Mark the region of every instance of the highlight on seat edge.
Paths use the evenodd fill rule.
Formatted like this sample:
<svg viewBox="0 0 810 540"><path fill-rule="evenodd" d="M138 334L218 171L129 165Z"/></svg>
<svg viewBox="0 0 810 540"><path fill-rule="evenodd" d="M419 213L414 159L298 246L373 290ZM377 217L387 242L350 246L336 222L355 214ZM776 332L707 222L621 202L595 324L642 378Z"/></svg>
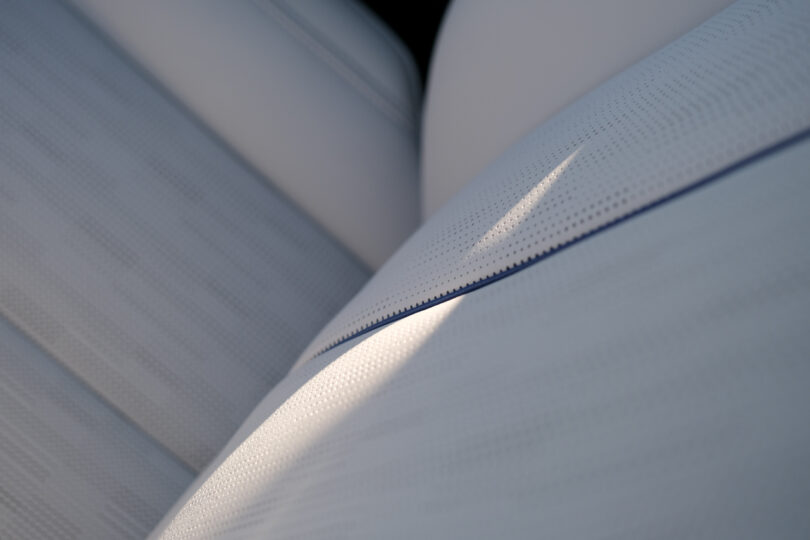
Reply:
<svg viewBox="0 0 810 540"><path fill-rule="evenodd" d="M0 539L474 539L810 539L810 0L461 0L414 3L364 0L0 0Z"/></svg>

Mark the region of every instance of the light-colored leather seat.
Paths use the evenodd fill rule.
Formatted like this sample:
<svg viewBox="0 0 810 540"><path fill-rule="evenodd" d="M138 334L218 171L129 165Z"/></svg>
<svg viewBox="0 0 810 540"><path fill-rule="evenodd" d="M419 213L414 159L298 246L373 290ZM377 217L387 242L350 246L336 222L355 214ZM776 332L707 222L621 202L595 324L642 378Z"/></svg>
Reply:
<svg viewBox="0 0 810 540"><path fill-rule="evenodd" d="M422 209L429 218L349 301L369 272L347 250L374 267L388 256L371 242L366 253L343 237L353 230L300 200L317 182L298 192L300 172L341 168L363 176L345 184L360 191L401 158L413 168L386 176L393 184L416 175L416 134L388 138L382 110L341 70L349 66L416 118L412 71L390 39L357 43L356 5L273 2L186 4L188 27L171 4L154 5L146 14L126 3L77 0L77 5L151 75L138 71L72 11L41 1L12 3L0 20L2 112L0 205L0 355L4 353L0 434L1 510L6 536L141 536L165 513L151 534L156 538L554 537L803 538L810 534L809 504L810 312L810 182L810 4L804 0L752 0L645 4L624 0L516 5L493 14L489 3L454 3L445 21L428 84L422 136ZM297 164L308 152L263 150L257 139L284 141L269 121L285 111L271 71L258 71L265 57L273 69L292 69L285 96L300 116L278 127L323 126L328 144L349 144L336 134L383 146L369 166L331 154L328 164ZM335 91L307 86L310 74L350 52L357 54L330 76ZM304 350L285 377L293 349ZM250 382L271 365L275 376ZM356 114L367 120L344 131ZM384 42L393 48L367 56ZM408 203L416 216L416 189Z"/></svg>
<svg viewBox="0 0 810 540"><path fill-rule="evenodd" d="M256 404L286 373L304 347L418 223L417 154L419 100L415 70L395 37L361 6L353 3L215 2L96 3L16 0L0 4L0 437L0 538L89 538L144 537L228 439Z"/></svg>

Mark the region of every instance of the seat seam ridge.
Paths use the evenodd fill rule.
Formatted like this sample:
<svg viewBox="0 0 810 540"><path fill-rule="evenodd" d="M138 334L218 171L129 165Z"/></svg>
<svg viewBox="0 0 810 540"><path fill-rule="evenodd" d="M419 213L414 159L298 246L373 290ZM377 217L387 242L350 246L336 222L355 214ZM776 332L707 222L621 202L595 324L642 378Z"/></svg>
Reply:
<svg viewBox="0 0 810 540"><path fill-rule="evenodd" d="M665 204L713 183L742 168L777 153L810 137L810 127L807 127L748 156L706 175L683 187L628 212L614 219L566 241L523 259L504 268L479 279L443 293L406 308L400 309L376 320L334 341L307 359L312 360L349 341L412 315L489 285L508 277L555 255L581 242Z"/></svg>
<svg viewBox="0 0 810 540"><path fill-rule="evenodd" d="M309 52L328 66L331 70L368 101L375 108L394 123L410 131L415 130L415 124L400 108L371 78L367 72L349 60L308 24L300 14L292 13L292 9L287 5L275 0L253 0L253 4L265 15L275 20L284 31L303 46Z"/></svg>

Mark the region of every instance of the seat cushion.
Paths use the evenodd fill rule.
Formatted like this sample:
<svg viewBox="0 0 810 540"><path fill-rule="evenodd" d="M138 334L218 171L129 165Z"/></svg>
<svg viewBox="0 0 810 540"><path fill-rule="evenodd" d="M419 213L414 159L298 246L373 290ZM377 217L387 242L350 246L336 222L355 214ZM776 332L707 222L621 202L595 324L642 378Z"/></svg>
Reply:
<svg viewBox="0 0 810 540"><path fill-rule="evenodd" d="M378 267L415 228L418 222L417 142L420 101L418 77L411 58L398 39L355 0L291 2L284 0L227 1L201 0L131 2L127 0L72 0L74 4L185 105L292 201L372 268Z"/></svg>
<svg viewBox="0 0 810 540"><path fill-rule="evenodd" d="M480 0L453 3L446 16L432 61L427 91L422 134L421 191L423 219L430 217L457 192L519 138L603 82L675 39L729 4L732 0L608 0L599 2L562 0L523 1L500 4Z"/></svg>
<svg viewBox="0 0 810 540"><path fill-rule="evenodd" d="M196 472L219 450L253 407L284 374L313 335L362 285L369 275L361 263L195 121L179 105L154 86L65 5L47 0L22 0L3 4L0 24L0 200L0 312L84 383Z"/></svg>

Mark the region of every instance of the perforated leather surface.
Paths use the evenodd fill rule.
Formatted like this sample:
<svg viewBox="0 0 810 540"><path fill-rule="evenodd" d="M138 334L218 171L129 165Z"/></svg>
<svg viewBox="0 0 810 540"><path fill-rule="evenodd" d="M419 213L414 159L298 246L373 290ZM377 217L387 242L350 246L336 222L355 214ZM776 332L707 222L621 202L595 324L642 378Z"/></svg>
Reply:
<svg viewBox="0 0 810 540"><path fill-rule="evenodd" d="M3 2L0 32L0 312L124 414L196 470L205 465L254 406L283 375L312 336L368 277L362 266L256 174L229 153L175 103L159 91L64 6L43 0Z"/></svg>
<svg viewBox="0 0 810 540"><path fill-rule="evenodd" d="M299 359L299 364L353 335L413 311L535 259L691 185L801 131L810 124L810 3L800 0L771 2L741 1L667 47L603 85L534 131L485 171L413 236L319 335Z"/></svg>
<svg viewBox="0 0 810 540"><path fill-rule="evenodd" d="M171 455L118 414L0 316L0 539L87 539L142 538L147 535L194 476Z"/></svg>
<svg viewBox="0 0 810 540"><path fill-rule="evenodd" d="M809 137L803 141L584 241L510 277L415 314L331 350L292 372L259 406L243 429L257 428L186 501L159 538L594 538L801 539L810 535L810 470L807 465L810 442L806 411L810 408L810 226Z"/></svg>

